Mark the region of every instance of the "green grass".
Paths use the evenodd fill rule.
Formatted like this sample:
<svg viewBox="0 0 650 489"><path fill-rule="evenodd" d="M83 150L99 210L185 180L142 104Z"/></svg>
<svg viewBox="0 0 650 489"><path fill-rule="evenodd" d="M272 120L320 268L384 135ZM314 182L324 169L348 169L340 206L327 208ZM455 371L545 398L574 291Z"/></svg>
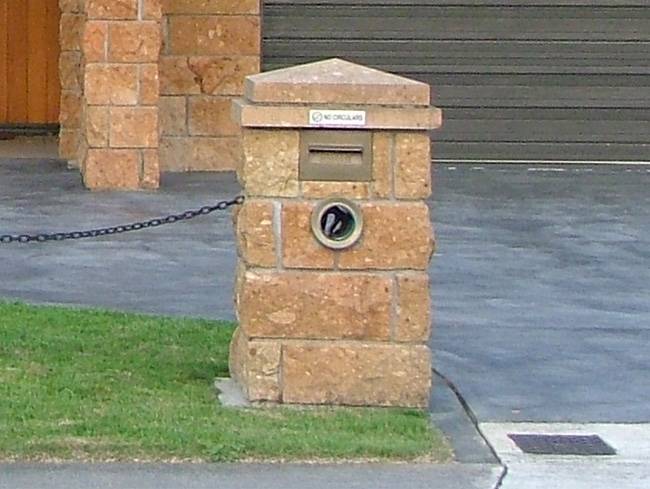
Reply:
<svg viewBox="0 0 650 489"><path fill-rule="evenodd" d="M425 414L414 410L384 409L317 409L273 408L238 410L218 406L213 385L214 377L227 376L228 345L235 325L222 322L154 317L117 313L0 303L0 460L175 461L300 460L342 459L449 460L452 453L440 433L431 427Z"/></svg>

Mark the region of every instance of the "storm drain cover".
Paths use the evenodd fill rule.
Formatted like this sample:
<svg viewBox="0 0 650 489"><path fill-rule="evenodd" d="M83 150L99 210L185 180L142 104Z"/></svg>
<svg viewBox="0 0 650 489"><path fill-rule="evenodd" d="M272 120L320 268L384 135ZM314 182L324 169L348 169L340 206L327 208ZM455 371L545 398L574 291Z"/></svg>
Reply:
<svg viewBox="0 0 650 489"><path fill-rule="evenodd" d="M601 438L596 435L553 435L531 434L509 434L508 436L524 453L543 455L565 455L588 456L603 456L616 455L616 451Z"/></svg>

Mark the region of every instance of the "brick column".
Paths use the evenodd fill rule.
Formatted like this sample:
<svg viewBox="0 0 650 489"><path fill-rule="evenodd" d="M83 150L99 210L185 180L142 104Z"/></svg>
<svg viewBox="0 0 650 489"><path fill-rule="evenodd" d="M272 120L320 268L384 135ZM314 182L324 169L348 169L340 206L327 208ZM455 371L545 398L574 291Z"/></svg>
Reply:
<svg viewBox="0 0 650 489"><path fill-rule="evenodd" d="M159 69L158 65L161 47L161 11L160 0L85 0L85 10L87 18L82 39L84 82L84 104L82 116L82 173L86 186L91 189L124 189L157 188L159 184Z"/></svg>
<svg viewBox="0 0 650 489"><path fill-rule="evenodd" d="M248 77L245 98L235 103L235 118L243 128L243 162L238 174L248 198L236 216L239 268L236 290L236 306L240 325L231 345L231 373L251 401L262 402L425 407L428 403L431 381L431 359L427 342L430 332L430 310L428 266L434 245L429 210L425 202L431 191L429 130L441 126L441 111L429 106L429 86L339 60L332 60ZM307 153L300 150L308 129L311 134L327 131L331 142L350 129L371 137L371 172L365 177L346 180L344 163L337 179L306 180L301 162ZM360 241L345 250L330 249L317 240L312 229L312 214L322 200L334 197L348 199L360 210L364 223ZM353 110L358 118L346 125L343 118L329 124L313 113L315 109ZM326 158L327 144L313 150ZM333 116L348 117L350 112L336 112Z"/></svg>

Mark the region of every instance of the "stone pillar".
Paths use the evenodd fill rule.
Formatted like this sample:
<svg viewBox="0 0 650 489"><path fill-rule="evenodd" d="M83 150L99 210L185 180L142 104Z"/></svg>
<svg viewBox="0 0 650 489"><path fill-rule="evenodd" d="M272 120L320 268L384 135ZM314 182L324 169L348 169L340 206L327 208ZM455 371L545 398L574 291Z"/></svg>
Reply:
<svg viewBox="0 0 650 489"><path fill-rule="evenodd" d="M59 0L59 7L61 11L60 28L60 45L59 70L61 86L60 112L59 119L60 126L59 141L59 154L61 158L69 162L69 167L79 168L79 152L81 117L83 98L82 88L83 82L83 76L81 68L81 40L85 17L83 10L85 3L81 0Z"/></svg>
<svg viewBox="0 0 650 489"><path fill-rule="evenodd" d="M82 116L81 169L86 186L91 189L126 189L157 188L159 184L159 108L159 59L161 47L161 0L85 0L86 21L82 41L84 84L84 100Z"/></svg>
<svg viewBox="0 0 650 489"><path fill-rule="evenodd" d="M242 127L243 160L238 172L247 199L235 217L239 262L235 301L239 324L231 346L231 373L252 402L426 407L431 385L429 283L427 269L435 244L426 200L431 191L429 130L441 126L441 111L430 106L430 90L427 85L339 60L332 60L251 76L246 79L245 97L234 103L234 118ZM332 198L343 204L337 208L357 212L356 230L363 229L357 242L353 230L340 242L321 243L312 229L330 226L337 216L322 213Z"/></svg>

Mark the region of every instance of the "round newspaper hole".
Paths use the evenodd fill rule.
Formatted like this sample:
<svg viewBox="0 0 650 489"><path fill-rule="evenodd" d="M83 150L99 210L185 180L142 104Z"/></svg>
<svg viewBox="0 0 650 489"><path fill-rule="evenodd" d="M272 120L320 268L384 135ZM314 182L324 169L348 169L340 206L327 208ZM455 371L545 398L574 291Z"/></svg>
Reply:
<svg viewBox="0 0 650 489"><path fill-rule="evenodd" d="M312 216L312 230L316 238L322 245L331 249L339 250L351 247L360 239L363 228L363 220L360 210L357 205L346 199L328 199L317 206Z"/></svg>

